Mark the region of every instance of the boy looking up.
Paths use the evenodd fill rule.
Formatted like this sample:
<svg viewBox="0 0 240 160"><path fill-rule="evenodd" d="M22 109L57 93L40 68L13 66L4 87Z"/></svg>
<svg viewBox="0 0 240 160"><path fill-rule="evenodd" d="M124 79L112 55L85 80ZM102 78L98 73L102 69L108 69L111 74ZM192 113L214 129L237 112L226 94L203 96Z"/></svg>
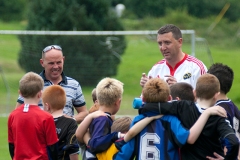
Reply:
<svg viewBox="0 0 240 160"><path fill-rule="evenodd" d="M53 85L48 87L44 90L42 95L42 99L44 110L48 112L53 116L56 127L57 134L59 139L58 146L58 159L65 160L79 160L78 156L79 148L76 140L75 133L76 130L78 126L76 121L70 117L70 118L64 116L63 113L63 109L66 103L66 95L64 90L61 86L57 85Z"/></svg>
<svg viewBox="0 0 240 160"><path fill-rule="evenodd" d="M17 108L9 115L8 122L8 135L9 149L11 157L15 160L24 159L34 159L49 160L47 159L57 160L57 145L58 139L54 122L52 115L40 109L38 103L41 97L44 83L42 78L37 74L32 72L28 72L23 76L19 82L19 93L25 100L25 104L23 104Z"/></svg>
<svg viewBox="0 0 240 160"><path fill-rule="evenodd" d="M191 159L198 160L206 159L207 156L214 157L214 152L216 152L227 160L234 160L237 158L239 146L239 142L232 128L226 118L217 116L211 116L208 120L202 132L199 137L195 143L191 145L187 144L181 148L182 160L187 160ZM185 128L190 128L193 126L200 116L210 109L212 109L212 107L215 103L220 90L220 85L218 79L213 75L209 74L201 75L197 81L195 93L196 95L196 104L191 101L174 101L170 103L153 103L150 105L146 104L138 111L141 113L146 113L150 112L154 114L158 113L163 114L171 114L175 115L179 118ZM226 156L224 157L223 146L226 146L227 150Z"/></svg>

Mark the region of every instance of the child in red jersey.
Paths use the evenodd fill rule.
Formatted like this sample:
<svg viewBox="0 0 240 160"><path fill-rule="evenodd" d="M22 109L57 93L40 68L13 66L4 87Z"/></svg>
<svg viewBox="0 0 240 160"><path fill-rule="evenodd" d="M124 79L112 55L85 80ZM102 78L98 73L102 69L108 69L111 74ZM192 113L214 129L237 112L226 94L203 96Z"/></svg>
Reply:
<svg viewBox="0 0 240 160"><path fill-rule="evenodd" d="M39 159L43 160L47 160L51 159L53 160L57 160L57 145L58 139L54 122L52 115L40 109L38 103L41 97L44 83L42 78L38 74L31 72L24 74L19 83L19 92L21 96L25 98L25 103L10 113L8 120L8 136L9 148L10 154L13 160L25 159L34 160Z"/></svg>

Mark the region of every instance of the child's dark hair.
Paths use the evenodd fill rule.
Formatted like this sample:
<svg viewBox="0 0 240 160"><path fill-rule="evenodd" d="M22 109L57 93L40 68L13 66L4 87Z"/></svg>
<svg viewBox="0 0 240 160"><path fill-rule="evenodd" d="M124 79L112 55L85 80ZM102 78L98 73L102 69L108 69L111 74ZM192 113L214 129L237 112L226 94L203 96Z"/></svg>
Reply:
<svg viewBox="0 0 240 160"><path fill-rule="evenodd" d="M185 82L179 82L177 83L176 83L170 86L170 90L173 101L174 100L178 97L180 100L184 100L195 101L195 97L193 93L193 87L189 84Z"/></svg>
<svg viewBox="0 0 240 160"><path fill-rule="evenodd" d="M216 63L212 65L207 72L207 73L215 75L218 79L220 83L220 88L221 92L224 92L222 93L227 94L230 90L231 89L234 77L234 73L232 69L229 66L225 65L221 64L223 63Z"/></svg>

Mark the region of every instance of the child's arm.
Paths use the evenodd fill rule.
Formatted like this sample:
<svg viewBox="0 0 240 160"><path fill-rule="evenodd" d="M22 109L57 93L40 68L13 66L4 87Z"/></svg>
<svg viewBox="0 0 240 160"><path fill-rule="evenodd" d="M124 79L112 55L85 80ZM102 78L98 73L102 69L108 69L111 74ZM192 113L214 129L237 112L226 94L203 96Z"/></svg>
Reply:
<svg viewBox="0 0 240 160"><path fill-rule="evenodd" d="M161 118L164 115L156 115L158 116L147 117L133 125L130 130L126 133L124 137L124 141L127 142L137 135L140 132L151 122L154 120Z"/></svg>
<svg viewBox="0 0 240 160"><path fill-rule="evenodd" d="M91 137L89 131L87 131L84 135L83 140L86 145L87 145L89 140L90 140Z"/></svg>
<svg viewBox="0 0 240 160"><path fill-rule="evenodd" d="M79 160L79 155L77 154L73 154L69 155L70 160Z"/></svg>
<svg viewBox="0 0 240 160"><path fill-rule="evenodd" d="M215 107L211 107L205 110L198 119L192 127L191 127L189 136L188 137L187 142L190 144L196 143L195 142L199 136L202 131L202 130L204 127L208 119L211 115L218 115L223 117L227 117L227 114L225 109L219 106L213 106Z"/></svg>
<svg viewBox="0 0 240 160"><path fill-rule="evenodd" d="M83 143L83 137L89 127L89 126L94 118L101 116L106 116L106 114L104 112L100 111L96 111L92 113L85 117L84 119L79 125L76 131L76 136L79 142Z"/></svg>
<svg viewBox="0 0 240 160"><path fill-rule="evenodd" d="M221 156L222 156L216 153L216 152L213 153L215 157L206 156L207 159L209 160L224 160L224 157ZM216 157L216 158L215 157Z"/></svg>

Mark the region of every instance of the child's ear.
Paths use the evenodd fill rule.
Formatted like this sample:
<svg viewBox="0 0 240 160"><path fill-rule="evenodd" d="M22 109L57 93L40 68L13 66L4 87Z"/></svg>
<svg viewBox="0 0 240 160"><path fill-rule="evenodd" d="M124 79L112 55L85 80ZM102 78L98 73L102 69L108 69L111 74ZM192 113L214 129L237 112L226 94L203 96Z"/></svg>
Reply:
<svg viewBox="0 0 240 160"><path fill-rule="evenodd" d="M172 101L172 96L170 95L169 94L168 101Z"/></svg>
<svg viewBox="0 0 240 160"><path fill-rule="evenodd" d="M42 94L42 90L38 92L37 97L40 98L41 98Z"/></svg>
<svg viewBox="0 0 240 160"><path fill-rule="evenodd" d="M122 98L118 99L119 106L121 103L122 99L120 99Z"/></svg>
<svg viewBox="0 0 240 160"><path fill-rule="evenodd" d="M20 91L19 89L18 91L19 95L23 96L22 95Z"/></svg>
<svg viewBox="0 0 240 160"><path fill-rule="evenodd" d="M44 107L46 110L47 111L51 110L50 109L50 107L48 103L44 103Z"/></svg>
<svg viewBox="0 0 240 160"><path fill-rule="evenodd" d="M196 101L196 90L194 88L193 93Z"/></svg>
<svg viewBox="0 0 240 160"><path fill-rule="evenodd" d="M218 98L218 94L219 96L220 92L216 92L218 93L215 93L214 98L215 102Z"/></svg>
<svg viewBox="0 0 240 160"><path fill-rule="evenodd" d="M121 99L120 97L117 101L116 99L115 105L120 106L121 104Z"/></svg>

